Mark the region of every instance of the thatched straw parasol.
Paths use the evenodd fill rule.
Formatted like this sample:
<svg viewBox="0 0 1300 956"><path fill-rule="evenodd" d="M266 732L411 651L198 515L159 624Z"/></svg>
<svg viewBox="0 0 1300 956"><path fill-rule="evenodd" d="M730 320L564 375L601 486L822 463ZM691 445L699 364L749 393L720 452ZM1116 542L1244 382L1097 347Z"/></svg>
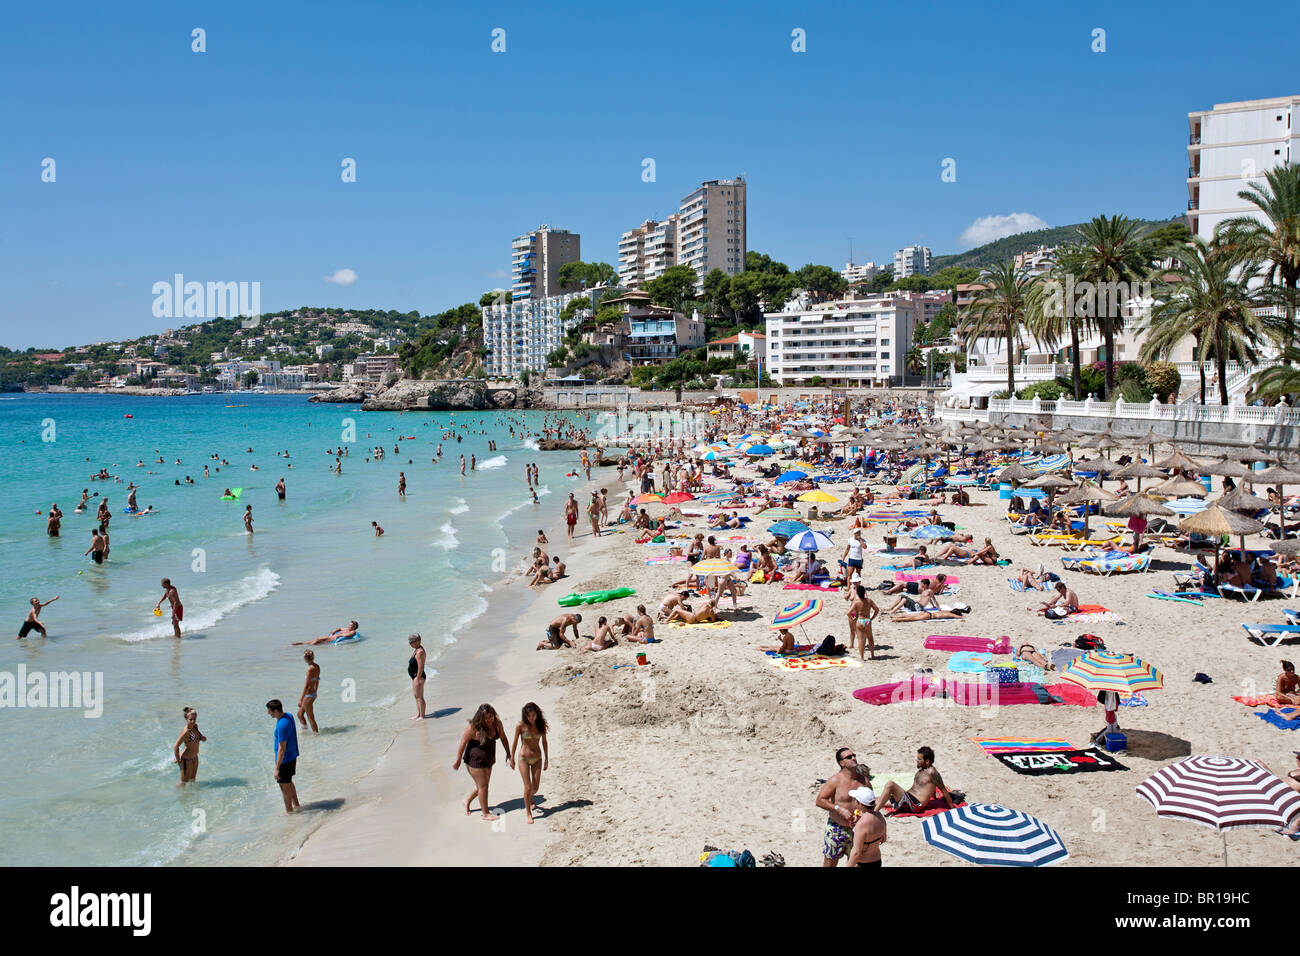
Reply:
<svg viewBox="0 0 1300 956"><path fill-rule="evenodd" d="M1171 516L1176 513L1147 495L1135 494L1103 507L1103 513L1112 516L1127 517ZM1134 552L1140 548L1141 540L1141 532L1134 529Z"/></svg>
<svg viewBox="0 0 1300 956"><path fill-rule="evenodd" d="M1082 459L1073 463L1072 468L1076 473L1080 471L1094 471L1104 475L1119 470L1123 467L1105 458L1096 458L1094 459Z"/></svg>
<svg viewBox="0 0 1300 956"><path fill-rule="evenodd" d="M1215 537L1215 560L1217 564L1220 545L1219 538L1223 535L1239 535L1241 548L1244 553L1244 536L1260 532L1267 526L1253 519L1222 508L1216 504L1183 519L1179 525L1181 530Z"/></svg>
<svg viewBox="0 0 1300 956"><path fill-rule="evenodd" d="M1239 462L1228 458L1220 458L1201 463L1198 467L1201 474L1218 475L1238 479L1249 478L1252 474L1251 470Z"/></svg>
<svg viewBox="0 0 1300 956"><path fill-rule="evenodd" d="M1176 476L1147 490L1166 497L1206 497L1209 493L1206 488L1200 483L1181 478Z"/></svg>
<svg viewBox="0 0 1300 956"><path fill-rule="evenodd" d="M1168 457L1161 461L1155 463L1156 467L1167 470L1176 469L1180 471L1185 470L1197 470L1201 467L1199 463L1191 459L1179 449L1175 449Z"/></svg>
<svg viewBox="0 0 1300 956"><path fill-rule="evenodd" d="M1300 474L1285 467L1274 466L1251 475L1254 482L1265 482L1271 485L1276 485L1279 498L1278 513L1279 511L1278 535L1279 539L1284 538L1284 518L1283 497L1285 484L1300 484Z"/></svg>
<svg viewBox="0 0 1300 956"><path fill-rule="evenodd" d="M1016 484L1035 480L1039 477L1038 473L1018 463L1014 463L1005 467L999 472L997 477L999 481Z"/></svg>
<svg viewBox="0 0 1300 956"><path fill-rule="evenodd" d="M1087 504L1101 502L1110 502L1118 500L1118 496L1089 481L1083 481L1059 500L1061 504ZM1084 532L1086 537L1089 530L1089 509L1085 508L1084 515Z"/></svg>
<svg viewBox="0 0 1300 956"><path fill-rule="evenodd" d="M1137 489L1141 493L1141 483L1143 478L1165 478L1164 473L1158 469L1139 460L1136 460L1112 473L1111 477L1118 479L1136 478L1138 482Z"/></svg>
<svg viewBox="0 0 1300 956"><path fill-rule="evenodd" d="M1271 507L1271 503L1265 499L1260 498L1241 487L1221 495L1211 503L1222 508L1239 513L1252 514L1262 509L1267 509Z"/></svg>

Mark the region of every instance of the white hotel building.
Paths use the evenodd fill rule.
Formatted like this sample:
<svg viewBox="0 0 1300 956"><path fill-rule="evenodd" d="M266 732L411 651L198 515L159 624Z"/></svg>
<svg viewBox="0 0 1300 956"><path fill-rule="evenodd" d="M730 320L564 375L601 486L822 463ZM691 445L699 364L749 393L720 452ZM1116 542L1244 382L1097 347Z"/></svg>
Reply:
<svg viewBox="0 0 1300 956"><path fill-rule="evenodd" d="M765 313L767 342L767 373L783 385L802 385L819 375L827 385L839 387L882 387L902 384L905 372L904 361L917 325L934 317L951 299L950 294L895 292L810 305L803 296L790 301L782 312Z"/></svg>
<svg viewBox="0 0 1300 956"><path fill-rule="evenodd" d="M1188 113L1188 227L1192 233L1209 240L1222 220L1241 215L1258 216L1258 208L1240 199L1237 194L1251 186L1263 186L1263 172L1292 161L1300 161L1300 133L1293 119L1300 109L1300 95L1214 105L1214 109Z"/></svg>
<svg viewBox="0 0 1300 956"><path fill-rule="evenodd" d="M493 303L483 308L483 325L484 347L489 352L484 362L488 376L516 377L525 369L541 372L547 368L546 356L560 346L566 332L594 313L591 309L578 309L567 322L561 319L561 311L575 298L595 299L593 295L609 291L600 286L596 289L499 304Z"/></svg>

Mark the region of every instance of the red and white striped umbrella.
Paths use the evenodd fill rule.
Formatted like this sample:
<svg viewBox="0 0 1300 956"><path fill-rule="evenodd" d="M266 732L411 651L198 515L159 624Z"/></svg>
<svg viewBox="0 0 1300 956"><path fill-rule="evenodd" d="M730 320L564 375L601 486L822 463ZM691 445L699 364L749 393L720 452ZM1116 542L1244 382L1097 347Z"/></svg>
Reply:
<svg viewBox="0 0 1300 956"><path fill-rule="evenodd" d="M1234 828L1268 828L1283 827L1300 812L1300 794L1257 761L1223 756L1191 756L1158 771L1136 788L1138 794L1151 803L1159 815L1183 819L1221 831Z"/></svg>

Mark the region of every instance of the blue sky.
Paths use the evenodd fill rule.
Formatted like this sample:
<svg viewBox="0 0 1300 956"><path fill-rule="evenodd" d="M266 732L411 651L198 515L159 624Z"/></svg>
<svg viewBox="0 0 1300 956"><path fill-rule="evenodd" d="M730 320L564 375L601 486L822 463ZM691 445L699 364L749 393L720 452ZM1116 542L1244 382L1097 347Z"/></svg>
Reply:
<svg viewBox="0 0 1300 956"><path fill-rule="evenodd" d="M544 222L581 233L584 258L615 262L617 235L648 217L666 215L699 181L744 174L749 182L749 246L797 266L810 261L843 266L852 236L856 261L888 260L901 245L922 241L938 254L959 251L963 233L980 217L1026 213L1054 226L1112 212L1161 219L1186 207L1186 112L1216 103L1297 93L1293 29L1267 29L1267 16L1223 12L1210 3L1092 4L1076 11L1045 4L592 3L513 4L320 3L10 4L0 18L0 66L8 92L0 111L0 345L53 347L150 333L169 323L152 316L152 284L180 272L190 281L260 281L263 312L302 304L440 311L503 283L511 238ZM357 183L339 180L344 157L357 160ZM190 51L194 27L206 29L207 53ZM348 287L324 281L341 268L357 273ZM506 53L491 52L491 30L506 30ZM955 159L957 182L941 182L941 161ZM57 182L41 182L43 158L55 159ZM1091 52L1092 30L1106 30L1106 53ZM790 49L795 28L806 30L806 53ZM656 182L640 178L645 157L656 162Z"/></svg>

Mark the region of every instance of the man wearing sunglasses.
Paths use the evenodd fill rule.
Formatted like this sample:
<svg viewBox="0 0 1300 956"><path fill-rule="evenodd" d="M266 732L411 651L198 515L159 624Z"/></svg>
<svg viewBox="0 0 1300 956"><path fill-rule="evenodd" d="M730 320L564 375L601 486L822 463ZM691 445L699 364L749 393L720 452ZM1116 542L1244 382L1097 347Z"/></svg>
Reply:
<svg viewBox="0 0 1300 956"><path fill-rule="evenodd" d="M816 801L817 807L828 812L823 841L823 867L836 867L841 858L849 855L854 843L855 804L850 795L853 790L869 786L867 776L869 768L859 764L852 748L842 747L836 751L835 758L839 768L838 772L828 779L819 792Z"/></svg>

